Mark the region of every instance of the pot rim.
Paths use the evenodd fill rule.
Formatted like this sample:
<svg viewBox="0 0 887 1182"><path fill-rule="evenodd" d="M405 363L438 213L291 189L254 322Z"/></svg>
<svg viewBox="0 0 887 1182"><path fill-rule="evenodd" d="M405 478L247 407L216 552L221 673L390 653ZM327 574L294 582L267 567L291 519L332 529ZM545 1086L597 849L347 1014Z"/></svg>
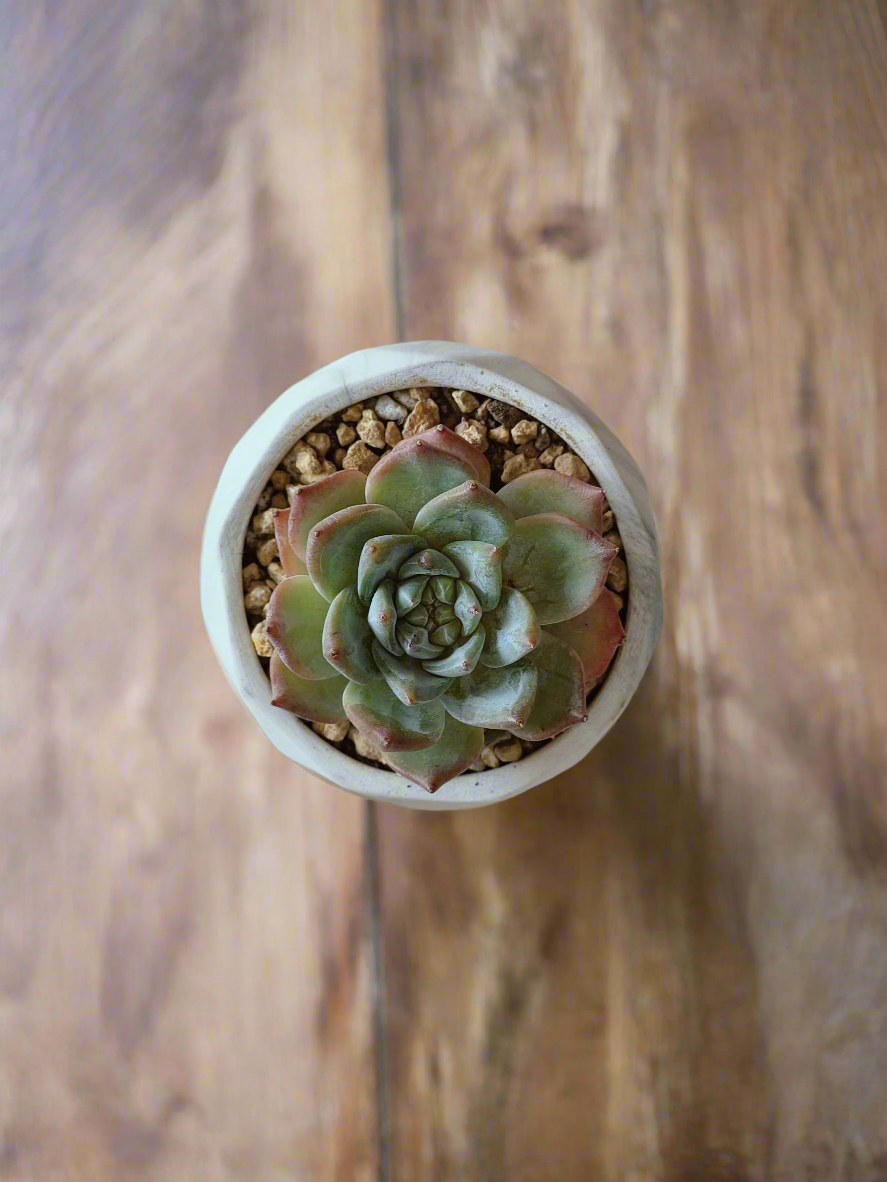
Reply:
<svg viewBox="0 0 887 1182"><path fill-rule="evenodd" d="M360 350L322 368L290 387L254 422L233 449L223 469L208 512L201 554L201 605L210 640L230 684L279 751L314 774L364 798L433 810L476 807L508 799L575 765L608 731L628 704L648 664L662 625L662 597L654 516L643 477L629 453L600 419L558 382L511 355L448 342L409 342ZM586 462L607 495L619 530L629 573L626 637L590 707L588 717L520 761L479 773L463 772L432 794L397 773L379 770L340 751L292 714L270 704L269 682L253 646L244 609L241 573L243 538L259 495L282 457L318 422L353 403L396 390L423 386L444 386L502 400L550 427Z"/></svg>

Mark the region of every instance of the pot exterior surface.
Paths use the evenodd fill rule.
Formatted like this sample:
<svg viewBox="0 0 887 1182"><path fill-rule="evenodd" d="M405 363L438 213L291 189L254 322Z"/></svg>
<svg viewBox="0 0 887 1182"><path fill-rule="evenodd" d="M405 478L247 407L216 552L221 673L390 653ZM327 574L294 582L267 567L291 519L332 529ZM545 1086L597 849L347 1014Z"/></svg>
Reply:
<svg viewBox="0 0 887 1182"><path fill-rule="evenodd" d="M600 419L563 386L525 362L509 355L447 342L414 342L364 349L332 363L292 386L261 415L236 445L224 467L207 516L201 558L201 603L207 630L226 677L269 738L282 753L311 772L347 790L370 799L433 810L471 808L504 800L548 780L578 762L608 731L629 702L651 658L662 624L662 595L654 516L644 479L630 454ZM244 610L241 574L243 538L258 497L281 458L319 421L352 404L398 389L440 385L506 401L554 430L585 461L604 490L615 515L629 571L629 595L625 641L591 705L588 718L522 760L482 773L462 773L433 795L399 775L363 764L330 745L297 717L270 704L269 683L253 647Z"/></svg>

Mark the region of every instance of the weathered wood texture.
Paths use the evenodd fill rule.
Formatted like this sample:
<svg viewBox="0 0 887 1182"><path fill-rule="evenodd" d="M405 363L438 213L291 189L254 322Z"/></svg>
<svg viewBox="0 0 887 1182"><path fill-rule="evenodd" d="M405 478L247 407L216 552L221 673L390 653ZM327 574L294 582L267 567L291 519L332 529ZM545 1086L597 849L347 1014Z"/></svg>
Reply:
<svg viewBox="0 0 887 1182"><path fill-rule="evenodd" d="M0 1178L14 1182L278 1182L544 1182L887 1178L887 395L887 12L873 0L553 0L361 0L51 5L14 0L0 16L0 373L0 510L3 770L0 774ZM618 729L580 769L503 807L450 817L377 810L365 807L281 762L242 713L214 665L198 619L196 573L201 518L224 454L250 420L285 385L336 354L401 336L458 338L520 353L590 399L645 467L661 523L669 617L650 678ZM382 971L374 985L373 918L382 924ZM371 915L374 856L381 874L381 914ZM384 985L382 1023L374 1023L373 992Z"/></svg>
<svg viewBox="0 0 887 1182"><path fill-rule="evenodd" d="M3 765L0 781L0 1178L17 1182L127 1182L131 1179L369 1182L378 1171L364 806L305 775L276 755L242 710L218 671L200 622L196 571L202 521L220 466L237 437L279 389L340 351L393 335L381 13L364 0L311 5L218 3L32 4L23 0L2 15L2 359Z"/></svg>
<svg viewBox="0 0 887 1182"><path fill-rule="evenodd" d="M583 394L626 441L647 473L661 525L667 595L665 634L644 692L599 751L563 780L483 815L381 815L393 1178L407 1180L858 1179L887 1177L887 116L887 10L872 3L557 0L553 3L428 2L395 6L396 102L405 336L463 339L521 354Z"/></svg>

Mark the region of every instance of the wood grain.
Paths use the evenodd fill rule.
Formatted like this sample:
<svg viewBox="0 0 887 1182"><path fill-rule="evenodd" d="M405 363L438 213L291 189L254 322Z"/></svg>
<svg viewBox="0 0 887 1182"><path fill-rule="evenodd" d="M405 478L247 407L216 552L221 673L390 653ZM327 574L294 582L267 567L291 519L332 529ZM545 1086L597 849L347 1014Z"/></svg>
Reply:
<svg viewBox="0 0 887 1182"><path fill-rule="evenodd" d="M621 3L598 0L497 4L451 1L394 5L398 163L405 336L460 339L518 353L583 394L627 443L647 473L661 525L667 589L666 631L645 689L610 738L575 773L479 816L427 817L383 811L380 818L388 992L392 1178L444 1180L873 1178L887 1176L887 763L887 583L887 343L887 40L883 9L869 3Z"/></svg>
<svg viewBox="0 0 887 1182"><path fill-rule="evenodd" d="M374 5L343 0L319 7L235 2L109 6L77 0L69 5L16 5L4 11L2 347L3 761L0 828L0 1177L16 1182L249 1179L371 1180L377 1177L378 1154L365 809L279 758L240 708L216 667L199 618L196 562L205 508L225 455L247 425L287 383L347 349L394 333L384 127L381 13Z"/></svg>
<svg viewBox="0 0 887 1182"><path fill-rule="evenodd" d="M390 0L29 3L11 0L0 17L0 550L3 574L0 814L0 1177L5 1182L598 1182L825 1182L887 1179L887 408L887 9L877 0L552 0ZM615 733L573 773L493 810L445 816L367 809L277 758L225 687L199 625L196 577L201 520L223 457L244 428L284 386L339 354L400 336L460 339L521 354L583 395L627 443L647 473L662 530L668 622L650 677Z"/></svg>

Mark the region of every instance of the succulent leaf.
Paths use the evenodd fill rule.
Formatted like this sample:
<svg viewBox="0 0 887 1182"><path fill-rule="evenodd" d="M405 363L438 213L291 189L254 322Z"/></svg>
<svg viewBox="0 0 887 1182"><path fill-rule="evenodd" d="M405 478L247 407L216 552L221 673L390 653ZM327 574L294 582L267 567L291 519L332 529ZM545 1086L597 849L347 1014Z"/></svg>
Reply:
<svg viewBox="0 0 887 1182"><path fill-rule="evenodd" d="M383 580L393 578L404 561L425 546L425 539L411 534L390 534L374 537L365 543L361 552L358 566L357 589L361 599L365 604L369 604L376 589Z"/></svg>
<svg viewBox="0 0 887 1182"><path fill-rule="evenodd" d="M431 545L440 549L453 542L474 541L502 545L509 539L514 520L511 510L499 496L477 481L466 482L428 501L415 517L415 529L425 537Z"/></svg>
<svg viewBox="0 0 887 1182"><path fill-rule="evenodd" d="M413 608L417 608L423 600L423 593L428 582L427 576L418 576L398 582L395 597L395 603L398 614L407 615Z"/></svg>
<svg viewBox="0 0 887 1182"><path fill-rule="evenodd" d="M447 576L453 578L458 577L459 572L453 562L443 554L434 549L423 549L407 560L400 568L398 572L398 577L403 580L419 576Z"/></svg>
<svg viewBox="0 0 887 1182"><path fill-rule="evenodd" d="M453 680L444 698L444 705L450 714L466 723L487 728L509 728L528 718L537 693L538 676L536 668L523 662L501 668L493 668L478 664L473 674Z"/></svg>
<svg viewBox="0 0 887 1182"><path fill-rule="evenodd" d="M386 760L395 770L432 793L448 781L467 769L478 757L484 743L484 733L480 727L467 725L450 716L446 716L444 729L441 738L432 746L419 751L386 753Z"/></svg>
<svg viewBox="0 0 887 1182"><path fill-rule="evenodd" d="M481 658L483 664L493 667L507 666L525 656L540 643L541 629L532 606L527 598L520 592L508 587L503 587L498 606L483 618L488 638L486 647Z"/></svg>
<svg viewBox="0 0 887 1182"><path fill-rule="evenodd" d="M365 492L366 476L354 470L341 470L310 485L297 487L289 513L289 542L299 558L305 561L307 544L311 529L325 518L350 506L365 503Z"/></svg>
<svg viewBox="0 0 887 1182"><path fill-rule="evenodd" d="M322 643L324 623L329 605L314 587L310 578L303 575L284 579L275 589L271 597L267 619L267 633L276 651L289 669L303 678L314 680L326 679L336 676L336 671L324 657Z"/></svg>
<svg viewBox="0 0 887 1182"><path fill-rule="evenodd" d="M395 656L377 641L373 648L374 657L380 671L393 692L406 706L434 700L442 695L450 684L448 680L426 672L420 663L406 658Z"/></svg>
<svg viewBox="0 0 887 1182"><path fill-rule="evenodd" d="M558 638L543 630L540 644L525 659L507 669L529 668L536 671L538 678L538 690L531 710L522 726L511 725L507 728L521 738L536 741L552 737L571 726L586 719L585 686L582 664L575 651Z"/></svg>
<svg viewBox="0 0 887 1182"><path fill-rule="evenodd" d="M272 692L272 705L285 709L306 720L323 723L343 722L346 717L342 702L343 691L348 683L344 677L337 674L323 680L311 680L301 677L287 667L275 650L270 659L270 676Z"/></svg>
<svg viewBox="0 0 887 1182"><path fill-rule="evenodd" d="M429 613L428 608L421 604L402 616L406 621L419 627L427 627L429 619ZM395 602L397 602L397 596L395 596Z"/></svg>
<svg viewBox="0 0 887 1182"><path fill-rule="evenodd" d="M553 512L566 516L598 534L602 533L604 492L601 488L549 469L524 474L503 487L498 494L499 498L507 504L517 520L542 513Z"/></svg>
<svg viewBox="0 0 887 1182"><path fill-rule="evenodd" d="M442 735L446 716L442 701L434 700L411 706L405 705L391 690L383 679L365 685L349 684L343 693L343 705L348 718L360 732L385 752L418 750L433 745Z"/></svg>
<svg viewBox="0 0 887 1182"><path fill-rule="evenodd" d="M306 558L309 574L320 593L330 601L344 588L356 584L361 553L366 542L381 535L397 534L402 535L408 533L397 515L387 508L372 504L355 504L326 517L312 528L308 536Z"/></svg>
<svg viewBox="0 0 887 1182"><path fill-rule="evenodd" d="M457 541L448 544L444 549L445 555L452 560L462 578L471 587L483 611L491 610L498 602L501 593L503 573L502 568L503 548L481 541Z"/></svg>
<svg viewBox="0 0 887 1182"><path fill-rule="evenodd" d="M599 680L607 670L617 649L624 642L625 634L619 614L617 602L611 592L605 588L586 612L569 620L547 626L546 631L565 643L575 651L582 662L587 690Z"/></svg>
<svg viewBox="0 0 887 1182"><path fill-rule="evenodd" d="M405 621L400 621L397 626L397 637L407 657L422 660L439 656L444 646L430 642L428 632L425 627L417 626Z"/></svg>
<svg viewBox="0 0 887 1182"><path fill-rule="evenodd" d="M275 510L273 517L275 537L277 543L280 562L285 576L307 575L307 568L304 563L295 552L289 542L288 533L289 528L290 510L286 509Z"/></svg>
<svg viewBox="0 0 887 1182"><path fill-rule="evenodd" d="M368 623L377 640L390 652L397 656L402 655L402 650L396 636L397 614L393 597L394 585L391 580L386 580L376 589L368 610Z"/></svg>
<svg viewBox="0 0 887 1182"><path fill-rule="evenodd" d="M323 629L323 654L331 666L351 681L363 684L378 679L380 675L372 655L373 633L369 626L366 607L362 604L355 588L349 587L340 592L328 607Z"/></svg>
<svg viewBox="0 0 887 1182"><path fill-rule="evenodd" d="M488 486L490 477L489 464L480 452L446 427L439 427L404 440L374 466L367 480L366 498L370 502L385 505L392 509L411 527L418 512L430 499L468 480L475 480Z"/></svg>
<svg viewBox="0 0 887 1182"><path fill-rule="evenodd" d="M455 617L460 621L464 635L468 636L476 630L481 621L482 609L477 596L468 583L461 579L457 583L457 594L454 606Z"/></svg>
<svg viewBox="0 0 887 1182"><path fill-rule="evenodd" d="M442 623L431 634L431 639L433 643L440 646L440 651L454 643L462 634L461 624L456 619ZM438 670L430 670L434 672L438 672Z"/></svg>
<svg viewBox="0 0 887 1182"><path fill-rule="evenodd" d="M589 608L601 591L613 558L617 549L595 532L560 514L542 513L521 519L516 523L504 561L503 572L506 583L524 593L533 606L540 624L560 622L582 613Z"/></svg>
<svg viewBox="0 0 887 1182"><path fill-rule="evenodd" d="M437 601L452 604L455 602L456 594L456 585L453 577L440 576L436 576L431 579L432 590Z"/></svg>
<svg viewBox="0 0 887 1182"><path fill-rule="evenodd" d="M483 628L479 628L446 656L437 659L423 662L425 670L438 676L456 678L463 677L473 672L482 651L486 637ZM445 625L438 632L442 632L449 625ZM455 624L458 636L459 625ZM452 644L453 640L446 642ZM437 636L437 632L432 636Z"/></svg>

